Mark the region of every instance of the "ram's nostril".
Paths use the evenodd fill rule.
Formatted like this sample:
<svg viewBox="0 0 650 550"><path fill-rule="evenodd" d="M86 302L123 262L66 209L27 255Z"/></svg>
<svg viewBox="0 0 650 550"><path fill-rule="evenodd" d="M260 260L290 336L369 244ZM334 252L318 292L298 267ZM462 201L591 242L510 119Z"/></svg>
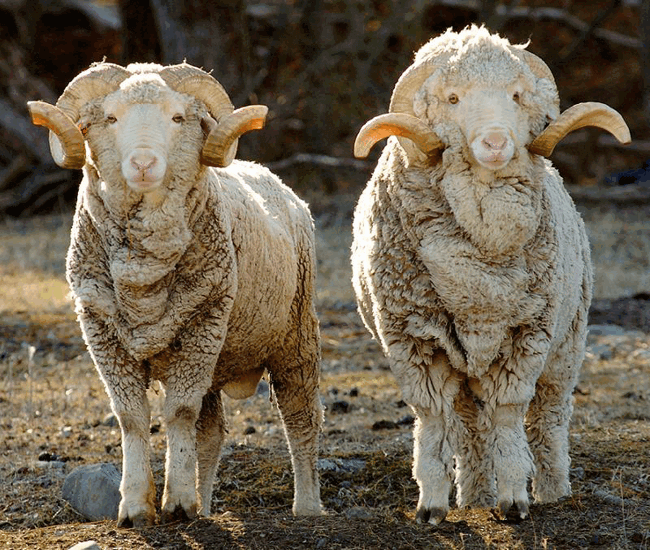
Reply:
<svg viewBox="0 0 650 550"><path fill-rule="evenodd" d="M500 133L490 133L482 140L483 144L488 148L494 150L500 150L504 149L507 143L507 137Z"/></svg>
<svg viewBox="0 0 650 550"><path fill-rule="evenodd" d="M137 157L135 156L131 158L131 164L136 170L144 172L152 167L156 163L156 159L151 157Z"/></svg>

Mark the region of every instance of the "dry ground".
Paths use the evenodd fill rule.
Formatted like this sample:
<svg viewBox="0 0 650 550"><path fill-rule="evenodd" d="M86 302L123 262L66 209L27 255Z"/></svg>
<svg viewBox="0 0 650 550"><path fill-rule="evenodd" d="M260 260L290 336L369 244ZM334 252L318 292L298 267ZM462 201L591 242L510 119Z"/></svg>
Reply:
<svg viewBox="0 0 650 550"><path fill-rule="evenodd" d="M322 496L329 515L315 519L291 518L292 473L277 415L263 391L245 401L226 401L230 432L213 498L213 517L187 524L172 524L146 529L119 529L113 521L86 523L60 497L64 475L77 465L99 462L121 463L120 430L102 422L111 409L86 352L66 295L63 267L70 217L62 216L7 223L0 227L0 547L65 549L80 541L95 539L103 549L314 548L373 548L526 549L577 548L650 549L650 328L639 321L647 316L649 300L614 302L610 299L650 291L650 229L646 211L585 210L597 268L598 322L619 321L629 330L620 336L592 336L578 392L571 434L573 496L556 504L532 507L532 519L519 524L495 522L489 511L452 510L447 521L437 528L413 523L418 490L410 474L412 443L410 410L405 406L377 345L369 338L354 309L347 255L350 243L349 204L329 206L342 215L321 217L319 236L319 310L323 340L322 400L327 407L321 445L321 457L364 460L366 466L356 471L322 471ZM154 470L160 494L165 430L160 421L160 395L151 390L153 406L152 435Z"/></svg>

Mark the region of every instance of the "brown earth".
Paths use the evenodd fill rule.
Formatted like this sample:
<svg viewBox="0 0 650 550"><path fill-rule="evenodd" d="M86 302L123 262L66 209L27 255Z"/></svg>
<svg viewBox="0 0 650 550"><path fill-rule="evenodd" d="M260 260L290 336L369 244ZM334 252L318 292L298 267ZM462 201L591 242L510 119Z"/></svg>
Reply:
<svg viewBox="0 0 650 550"><path fill-rule="evenodd" d="M517 524L496 521L489 510L451 510L447 521L437 528L413 522L418 490L411 477L412 419L376 343L370 339L354 308L347 257L350 243L349 218L326 217L321 206L319 241L319 310L323 342L322 400L327 408L321 443L322 458L362 459L366 466L355 472L321 471L322 499L329 514L317 519L291 517L292 473L278 417L263 391L244 401L226 401L229 434L213 497L212 517L189 523L162 524L148 529L118 529L114 521L86 522L60 497L63 479L76 465L106 462L121 465L120 429L103 422L111 408L83 344L68 300L62 272L70 217L62 216L7 223L0 230L0 548L66 549L81 541L94 540L104 549L327 548L565 549L569 548L650 549L650 334L650 302L643 293L650 255L639 251L639 242L650 243L646 213L585 213L594 246L599 296L591 322L622 324L626 330L618 335L592 335L576 399L571 435L573 495L556 504L531 506L531 519ZM153 467L160 495L162 483L165 429L160 420L161 395L151 390ZM627 252L612 244L609 239L632 246ZM621 273L618 286L610 280L613 272Z"/></svg>

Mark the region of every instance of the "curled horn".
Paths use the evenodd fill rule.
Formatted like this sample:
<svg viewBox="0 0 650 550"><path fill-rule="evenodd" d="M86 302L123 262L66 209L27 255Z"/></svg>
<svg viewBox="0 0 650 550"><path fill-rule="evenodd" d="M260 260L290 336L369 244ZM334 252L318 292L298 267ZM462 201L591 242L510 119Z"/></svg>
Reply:
<svg viewBox="0 0 650 550"><path fill-rule="evenodd" d="M110 93L118 89L121 82L130 75L129 71L118 65L107 63L100 63L93 66L81 73L70 82L58 100L56 107L40 101L28 101L28 107L34 124L47 127L50 131L49 140L51 153L56 164L64 168L77 169L82 168L85 162L85 153L84 138L76 123L79 117L79 111L84 104L93 99Z"/></svg>
<svg viewBox="0 0 650 550"><path fill-rule="evenodd" d="M397 136L402 146L410 159L424 162L428 159L433 158L436 152L444 148L444 143L430 127L422 120L416 117L413 108L414 96L429 76L445 61L447 56L426 60L410 67L403 73L396 84L391 99L389 113L373 118L362 127L355 141L354 154L359 158L365 158L374 144L382 139L391 135Z"/></svg>
<svg viewBox="0 0 650 550"><path fill-rule="evenodd" d="M204 144L201 154L201 161L204 165L222 167L228 166L235 157L239 137L247 131L263 128L268 107L260 105L248 106L235 111L227 93L218 81L202 70L185 63L177 65L166 67L160 72L160 76L164 79L171 88L179 92L191 95L204 102L217 124L209 120L203 121L209 130L209 134Z"/></svg>
<svg viewBox="0 0 650 550"><path fill-rule="evenodd" d="M573 106L566 110L539 135L532 142L528 147L529 152L547 157L551 155L556 145L570 132L588 126L598 127L608 131L614 135L619 142L626 144L631 142L630 131L623 118L617 111L602 103L594 102L585 102Z"/></svg>
<svg viewBox="0 0 650 550"><path fill-rule="evenodd" d="M29 101L27 104L32 120L35 125L45 126L50 129L49 140L50 150L55 163L62 168L79 169L85 164L85 149L83 135L72 120L61 110L43 101Z"/></svg>
<svg viewBox="0 0 650 550"><path fill-rule="evenodd" d="M401 113L390 113L374 117L362 127L356 138L354 146L354 153L357 158L366 158L373 145L382 139L393 135L407 138L416 144L420 150L428 156L444 146L442 142L434 132L420 119L414 116Z"/></svg>
<svg viewBox="0 0 650 550"><path fill-rule="evenodd" d="M618 141L624 144L630 143L631 139L629 129L621 115L616 111L603 103L593 102L585 102L573 106L565 111L528 145L529 152L547 157L551 155L556 145L570 132L588 126L598 127L608 131L614 135ZM554 78L548 66L537 56L525 50L515 51L528 65L537 78L546 78L554 84Z"/></svg>

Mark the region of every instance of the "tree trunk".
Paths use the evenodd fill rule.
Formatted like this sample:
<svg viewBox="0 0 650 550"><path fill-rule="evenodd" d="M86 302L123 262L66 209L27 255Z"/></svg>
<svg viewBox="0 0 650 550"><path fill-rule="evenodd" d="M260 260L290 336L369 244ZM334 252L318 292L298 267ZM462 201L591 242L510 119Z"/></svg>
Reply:
<svg viewBox="0 0 650 550"><path fill-rule="evenodd" d="M642 43L642 47L640 50L640 63L642 71L644 87L643 100L643 105L646 121L650 125L650 0L641 0L640 32Z"/></svg>

